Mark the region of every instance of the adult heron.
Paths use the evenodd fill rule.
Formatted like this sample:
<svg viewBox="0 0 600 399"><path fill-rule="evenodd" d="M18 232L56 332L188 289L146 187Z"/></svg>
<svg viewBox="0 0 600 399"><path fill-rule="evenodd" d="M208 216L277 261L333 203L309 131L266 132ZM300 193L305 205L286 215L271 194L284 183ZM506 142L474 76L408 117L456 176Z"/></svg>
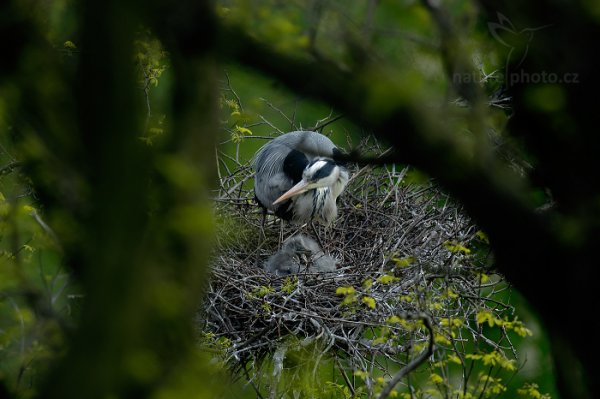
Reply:
<svg viewBox="0 0 600 399"><path fill-rule="evenodd" d="M255 175L254 190L257 201L263 209L272 211L281 218L296 223L315 221L328 225L337 217L336 200L348 183L350 173L334 159L342 153L330 139L319 133L308 131L295 131L280 136L267 143L257 152L254 162Z"/></svg>

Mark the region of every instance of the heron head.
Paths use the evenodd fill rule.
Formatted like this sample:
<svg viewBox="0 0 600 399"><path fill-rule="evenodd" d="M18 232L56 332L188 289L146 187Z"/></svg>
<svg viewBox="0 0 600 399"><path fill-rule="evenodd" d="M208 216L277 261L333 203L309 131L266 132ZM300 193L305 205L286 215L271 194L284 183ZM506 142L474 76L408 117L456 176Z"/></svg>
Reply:
<svg viewBox="0 0 600 399"><path fill-rule="evenodd" d="M320 187L331 187L337 182L340 176L341 169L333 160L324 158L317 158L309 163L303 171L302 178L298 183L272 203L275 205L292 197Z"/></svg>

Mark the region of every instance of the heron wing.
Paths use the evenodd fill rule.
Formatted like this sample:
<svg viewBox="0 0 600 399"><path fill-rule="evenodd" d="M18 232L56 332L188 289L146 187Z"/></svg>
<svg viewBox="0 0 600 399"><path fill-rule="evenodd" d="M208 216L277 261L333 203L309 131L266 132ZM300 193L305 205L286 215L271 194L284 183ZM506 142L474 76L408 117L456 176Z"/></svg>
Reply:
<svg viewBox="0 0 600 399"><path fill-rule="evenodd" d="M320 156L325 157L332 157L334 154L335 145L329 138L319 133L308 131L294 131L278 137L274 140L293 149L303 152L309 159L312 159Z"/></svg>
<svg viewBox="0 0 600 399"><path fill-rule="evenodd" d="M256 197L261 203L265 207L273 210L272 203L293 186L293 179L285 175L283 167L284 162L291 149L286 146L271 142L261 148L257 154L254 163L256 172L254 188Z"/></svg>

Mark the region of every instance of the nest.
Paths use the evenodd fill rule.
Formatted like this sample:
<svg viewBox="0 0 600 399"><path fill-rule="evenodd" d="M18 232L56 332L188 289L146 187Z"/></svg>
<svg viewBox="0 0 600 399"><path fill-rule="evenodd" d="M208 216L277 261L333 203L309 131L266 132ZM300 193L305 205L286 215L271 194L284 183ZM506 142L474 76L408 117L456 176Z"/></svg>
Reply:
<svg viewBox="0 0 600 399"><path fill-rule="evenodd" d="M202 315L202 329L216 339L226 339L225 361L239 370L266 356L273 357L291 335L303 342L319 342L319 354L329 353L337 358L336 364L343 369L372 370L374 364L384 370L390 364L382 365L381 358L403 367L431 338L431 332L413 319L427 318L434 325L436 334L454 339L443 327L441 321L459 317L468 322L479 308L485 307L498 281L488 283L487 291L482 290L481 272L489 273L484 263L485 254L474 254L485 238L460 207L432 181L408 182L409 168L350 166L351 180L338 201L338 219L330 226L295 226L283 223L274 216L268 216L263 226L262 212L253 199L251 166L249 162L228 167L222 161L221 184L215 203L219 220L216 253L211 263L212 276ZM279 249L286 238L301 232L319 241L324 251L339 261L336 273L302 273L289 277L278 277L263 270L261 265ZM360 146L379 153L384 151L370 138ZM437 347L443 346L445 341L439 340Z"/></svg>

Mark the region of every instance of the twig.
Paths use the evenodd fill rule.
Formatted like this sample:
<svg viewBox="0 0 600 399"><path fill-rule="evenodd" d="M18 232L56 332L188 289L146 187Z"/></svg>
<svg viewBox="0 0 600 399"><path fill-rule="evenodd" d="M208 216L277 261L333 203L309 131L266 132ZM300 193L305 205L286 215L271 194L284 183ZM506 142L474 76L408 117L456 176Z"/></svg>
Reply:
<svg viewBox="0 0 600 399"><path fill-rule="evenodd" d="M227 71L224 72L226 78L227 84L227 91L231 92L236 99L238 105L241 111L242 110L243 112L243 106L242 102L240 98L236 92L233 88L231 84L231 81L229 75Z"/></svg>
<svg viewBox="0 0 600 399"><path fill-rule="evenodd" d="M313 127L309 130L318 131L322 131L323 128L345 117L341 114L329 119L329 117L324 121L318 121L318 123Z"/></svg>
<svg viewBox="0 0 600 399"><path fill-rule="evenodd" d="M0 168L0 177L6 175L10 173L14 170L21 167L23 163L19 161L13 161L8 164Z"/></svg>
<svg viewBox="0 0 600 399"><path fill-rule="evenodd" d="M434 341L434 337L431 318L427 314L421 313L417 317L422 320L429 333L429 338L427 348L421 352L418 356L411 360L408 364L398 371L381 392L378 398L383 399L387 398L396 385L409 373L416 369L421 364L433 353Z"/></svg>
<svg viewBox="0 0 600 399"><path fill-rule="evenodd" d="M350 390L352 394L352 398L356 395L354 387L352 383L349 379L346 372L345 371L341 365L337 356L335 358L335 362L343 377L346 384Z"/></svg>
<svg viewBox="0 0 600 399"><path fill-rule="evenodd" d="M266 99L264 98L260 98L260 100L267 104L267 106L276 111L289 123L292 128L293 129L297 129L297 127L293 121L293 120L288 117L285 113L270 102Z"/></svg>

